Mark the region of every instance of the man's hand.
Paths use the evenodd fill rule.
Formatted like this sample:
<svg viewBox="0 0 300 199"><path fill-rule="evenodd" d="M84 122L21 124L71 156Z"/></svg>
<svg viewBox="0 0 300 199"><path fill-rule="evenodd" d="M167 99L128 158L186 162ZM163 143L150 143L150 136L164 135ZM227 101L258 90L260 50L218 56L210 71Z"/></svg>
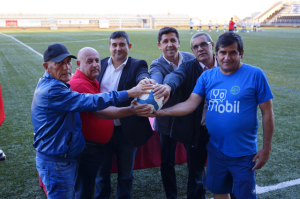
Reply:
<svg viewBox="0 0 300 199"><path fill-rule="evenodd" d="M149 84L155 84L156 83L155 80L151 79L150 79L146 78L148 79L144 79L139 82L139 84L144 84L142 85Z"/></svg>
<svg viewBox="0 0 300 199"><path fill-rule="evenodd" d="M169 85L165 84L166 85L157 84L154 86L153 93L154 91L154 96L159 99L160 98L164 96L164 99L163 104L165 104L168 100L170 96L171 88Z"/></svg>
<svg viewBox="0 0 300 199"><path fill-rule="evenodd" d="M255 156L253 159L253 163L254 162L258 159L258 161L252 169L252 171L257 169L261 169L267 162L268 161L271 150L263 149L261 149Z"/></svg>
<svg viewBox="0 0 300 199"><path fill-rule="evenodd" d="M151 112L151 108L152 107L148 106L148 104L142 104L138 105L138 100L136 99L134 99L131 103L130 109L132 113L139 116L143 116L145 117Z"/></svg>
<svg viewBox="0 0 300 199"><path fill-rule="evenodd" d="M138 85L134 87L129 90L127 90L129 98L133 97L131 98L133 98L138 96L142 94L149 94L152 89L153 89L153 85L151 84L138 84Z"/></svg>
<svg viewBox="0 0 300 199"><path fill-rule="evenodd" d="M158 111L154 110L153 111L152 113L148 112L145 116L144 114L144 117L161 117L165 116L165 114L164 109L162 109Z"/></svg>

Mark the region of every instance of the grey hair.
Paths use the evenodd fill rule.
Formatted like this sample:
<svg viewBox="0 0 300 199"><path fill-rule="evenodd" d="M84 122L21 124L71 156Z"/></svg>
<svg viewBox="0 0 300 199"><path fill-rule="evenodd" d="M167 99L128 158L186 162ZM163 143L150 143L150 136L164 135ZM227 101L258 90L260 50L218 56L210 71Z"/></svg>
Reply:
<svg viewBox="0 0 300 199"><path fill-rule="evenodd" d="M190 41L190 45L192 45L192 40L194 40L194 39L203 35L206 36L206 37L209 42L213 42L213 41L209 34L201 32L202 33L198 33L193 36Z"/></svg>

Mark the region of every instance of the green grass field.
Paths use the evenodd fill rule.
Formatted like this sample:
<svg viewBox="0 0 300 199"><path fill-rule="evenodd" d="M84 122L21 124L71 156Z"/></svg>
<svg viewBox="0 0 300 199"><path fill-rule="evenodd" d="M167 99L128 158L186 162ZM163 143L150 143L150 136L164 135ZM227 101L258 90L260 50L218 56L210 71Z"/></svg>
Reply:
<svg viewBox="0 0 300 199"><path fill-rule="evenodd" d="M48 45L55 42L65 44L74 56L83 47L89 46L98 50L101 58L109 57L108 39L113 30L97 31L79 30L73 31L4 31L0 35L0 80L5 108L6 118L0 129L0 147L6 154L7 160L0 162L0 198L46 198L44 193L38 185L38 176L35 166L35 151L32 145L33 141L33 129L30 117L30 110L33 93L39 79L45 73L42 64L43 60L41 56L6 35L11 36L42 54ZM300 30L295 28L287 29L267 28L262 32L238 33L243 37L245 53L242 61L261 68L265 71L275 97L273 102L275 117L275 128L272 153L266 166L256 172L257 185L261 187L269 186L288 181L300 179L300 110L299 106L300 98L300 83L299 79L300 71ZM159 168L154 168L134 171L135 179L131 198L160 199L165 198L161 180ZM158 30L128 30L130 41L133 45L130 51L130 56L147 61L149 66L154 59L159 57L161 52L157 46L157 36ZM264 193L257 195L262 199L293 199L300 198L300 184ZM185 198L186 193L187 171L186 164L176 166L178 190L178 198ZM180 50L191 52L189 43L191 36L188 30L179 29L181 45ZM221 32L211 31L210 35L215 42ZM258 135L259 149L262 145L262 130L260 126ZM113 186L116 187L116 175L113 173ZM76 64L73 59L73 73L76 69ZM115 188L111 197L115 198Z"/></svg>

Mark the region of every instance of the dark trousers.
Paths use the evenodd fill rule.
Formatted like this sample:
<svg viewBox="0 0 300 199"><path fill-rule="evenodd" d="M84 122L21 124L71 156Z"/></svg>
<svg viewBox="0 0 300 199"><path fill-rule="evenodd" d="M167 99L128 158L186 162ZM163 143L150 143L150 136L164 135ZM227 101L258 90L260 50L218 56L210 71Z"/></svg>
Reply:
<svg viewBox="0 0 300 199"><path fill-rule="evenodd" d="M102 162L95 181L96 183L95 187L96 187L94 198L97 199L109 199L111 191L111 184L110 171L111 171L114 154L116 154L117 165L118 171L118 177L117 182L118 180L117 191L117 199L131 199L131 193L133 182L133 173L134 161L137 148L130 144L125 137L121 127L117 127L115 126L113 135L111 139L104 147L104 153L103 162Z"/></svg>
<svg viewBox="0 0 300 199"><path fill-rule="evenodd" d="M201 132L200 139L199 137L198 147L196 148L189 146L186 145L187 157L188 169L189 173L188 177L187 194L187 199L204 199L206 198L205 181L204 169L207 157L207 153L206 146L209 137L206 129L203 128Z"/></svg>
<svg viewBox="0 0 300 199"><path fill-rule="evenodd" d="M161 176L167 199L176 199L177 197L177 189L176 180L175 167L174 169L175 163L175 154L177 143L177 141L173 139L168 135L160 134L161 146Z"/></svg>
<svg viewBox="0 0 300 199"><path fill-rule="evenodd" d="M84 150L82 152L79 157L78 164L78 172L75 185L75 198L78 199L91 199L93 198L95 183L95 179L101 163L102 163L104 151L104 144L93 142L86 140L86 146Z"/></svg>

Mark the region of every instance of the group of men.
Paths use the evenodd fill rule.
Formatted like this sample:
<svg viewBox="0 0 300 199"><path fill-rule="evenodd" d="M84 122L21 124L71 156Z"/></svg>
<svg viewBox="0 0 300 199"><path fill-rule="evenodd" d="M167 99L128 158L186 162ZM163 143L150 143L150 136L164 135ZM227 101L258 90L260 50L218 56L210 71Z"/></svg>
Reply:
<svg viewBox="0 0 300 199"><path fill-rule="evenodd" d="M160 57L152 62L148 70L147 62L127 56L132 45L126 32L118 30L110 35L109 44L111 57L101 59L97 51L89 47L82 48L78 54L76 73L71 78L72 68L71 58L77 58L68 52L63 44L52 44L45 51L43 65L46 71L37 86L33 99L31 111L32 121L35 130L34 145L37 152L36 163L38 172L48 192L47 198L110 198L110 171L114 154L116 154L118 173L117 198L131 198L134 160L137 147L146 143L153 133L148 117L156 117L153 128L160 134L161 146L161 176L167 199L177 198L177 190L175 170L175 149L178 141L184 144L187 152L188 174L187 199L206 199L206 186L214 195L215 199L229 198L233 191L237 198L256 198L254 172L265 165L270 154L274 124L272 105L272 95L264 72L260 69L240 62L244 54L242 38L235 33L227 32L221 35L216 44L216 55L212 54L215 44L207 33L197 33L191 39L190 44L192 53L179 51L180 43L178 31L170 26L160 29L157 38L157 46L162 52ZM150 108L145 104L140 106L133 98L143 93L149 93L148 89L153 89L157 98L164 97L164 105L161 110L150 114ZM256 153L256 141L258 125L257 112L258 105L261 109L263 121L263 149ZM205 175L204 167L207 159L207 174Z"/></svg>

